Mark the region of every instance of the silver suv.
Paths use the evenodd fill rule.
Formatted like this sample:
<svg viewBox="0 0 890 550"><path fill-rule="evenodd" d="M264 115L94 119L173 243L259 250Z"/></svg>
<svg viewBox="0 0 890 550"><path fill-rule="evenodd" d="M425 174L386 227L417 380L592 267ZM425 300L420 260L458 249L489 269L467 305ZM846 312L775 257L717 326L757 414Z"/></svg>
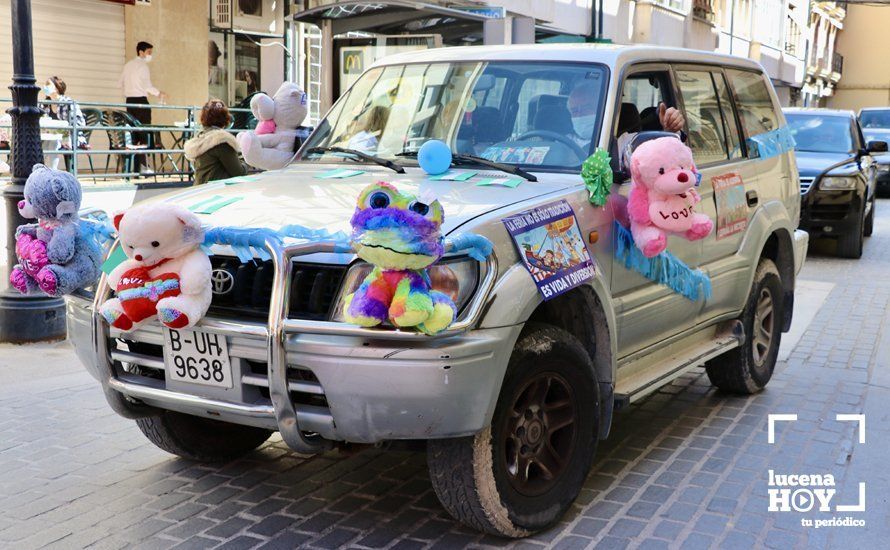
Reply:
<svg viewBox="0 0 890 550"><path fill-rule="evenodd" d="M445 209L446 255L435 280L452 292L460 312L452 328L433 337L390 328L366 329L341 322L342 300L360 281L368 266L329 242L265 243L270 260L242 263L228 246L213 247L214 305L195 331L170 331L153 324L129 334L110 329L95 309L110 293L104 278L91 295L68 300L69 333L81 360L102 386L113 410L135 421L151 442L174 454L194 460L221 460L253 450L276 431L293 450L314 454L337 444L426 439L432 484L447 510L465 524L496 534L520 538L556 522L578 494L600 440L608 436L614 410L647 395L693 367L704 365L713 384L726 392L751 393L761 390L772 376L781 336L791 323L796 275L803 264L808 237L798 227L800 196L795 158L780 138L785 124L776 96L760 65L745 59L677 49L578 45L441 48L385 58L369 69L331 109L290 167L247 181L217 182L158 199L190 206L210 200L229 205L202 216L209 225L278 228L292 223L333 233L346 230L359 192L372 181L387 180L404 190L434 192ZM685 135L702 176L698 209L715 220L715 231L701 241L669 238L668 252L709 277L713 293L695 300L645 278L616 259L615 209L592 205L579 173L583 162L597 147L611 152L616 179L610 204L620 204L630 187L619 163L618 140L658 128L659 104L678 107L686 119ZM503 220L565 200L594 265L592 277L573 288L538 289L536 268L529 267ZM434 180L417 167L416 151L432 138L446 141L456 154L461 180ZM494 253L483 263L454 248L455 239L469 232L485 236L494 244ZM337 168L363 171L348 178L318 178ZM213 363L212 377L199 374L201 361ZM546 251L524 249L546 265ZM366 154L333 152L326 147L357 149Z"/></svg>

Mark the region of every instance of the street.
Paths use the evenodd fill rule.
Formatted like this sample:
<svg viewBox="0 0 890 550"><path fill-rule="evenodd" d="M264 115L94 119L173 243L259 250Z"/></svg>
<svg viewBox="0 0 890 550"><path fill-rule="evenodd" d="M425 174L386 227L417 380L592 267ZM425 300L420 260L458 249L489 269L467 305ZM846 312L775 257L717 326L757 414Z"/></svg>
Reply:
<svg viewBox="0 0 890 550"><path fill-rule="evenodd" d="M289 451L277 436L248 458L217 465L201 465L174 458L149 444L132 421L117 417L107 405L98 384L85 373L67 343L0 348L0 546L11 548L298 548L449 548L499 546L523 548L818 548L877 547L890 537L890 472L885 463L890 450L890 324L890 282L882 280L890 267L890 200L878 203L875 230L860 261L834 258L832 243L814 243L798 282L795 326L785 339L775 375L765 392L749 397L729 396L712 389L703 369L696 369L616 415L611 437L600 445L593 468L575 505L555 528L517 543L482 535L458 525L441 509L428 479L423 451L362 448L306 458ZM770 473L833 475L831 511L769 511ZM864 414L867 420L865 444L859 442L858 423L838 420L836 414ZM796 414L798 420L775 423L775 444L768 443L768 414ZM865 483L865 512L838 512L836 505L856 505L861 481ZM865 521L865 527L819 524L819 520L849 517ZM791 499L804 509L808 502Z"/></svg>

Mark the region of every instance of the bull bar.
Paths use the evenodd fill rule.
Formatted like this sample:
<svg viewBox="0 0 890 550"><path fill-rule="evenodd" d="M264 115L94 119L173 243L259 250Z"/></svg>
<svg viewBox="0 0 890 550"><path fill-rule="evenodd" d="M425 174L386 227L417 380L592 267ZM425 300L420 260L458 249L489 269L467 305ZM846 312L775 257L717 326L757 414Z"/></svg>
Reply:
<svg viewBox="0 0 890 550"><path fill-rule="evenodd" d="M113 364L114 359L108 349L109 327L100 313L100 305L111 295L107 275L103 273L97 285L91 314L92 334L99 378L107 400L115 412L129 419L155 415L156 409L132 400L143 398L184 406L197 406L247 417L274 418L282 438L287 445L298 452L317 453L325 448L326 441L305 434L301 428L296 408L289 396L285 342L289 335L300 334L355 336L378 340L415 341L446 338L462 334L475 326L481 317L486 301L496 282L499 267L493 250L485 260L485 272L462 317L444 331L432 336L407 330L366 328L341 322L288 319L293 258L318 253L343 252L343 243L328 241L281 242L273 238L265 238L264 248L272 258L273 276L267 327L248 325L230 321L203 319L197 325L227 336L251 336L265 339L268 369L268 387L272 406L240 404L127 382L117 378ZM446 239L443 246L446 253L454 251L454 239ZM120 245L115 241L112 250Z"/></svg>

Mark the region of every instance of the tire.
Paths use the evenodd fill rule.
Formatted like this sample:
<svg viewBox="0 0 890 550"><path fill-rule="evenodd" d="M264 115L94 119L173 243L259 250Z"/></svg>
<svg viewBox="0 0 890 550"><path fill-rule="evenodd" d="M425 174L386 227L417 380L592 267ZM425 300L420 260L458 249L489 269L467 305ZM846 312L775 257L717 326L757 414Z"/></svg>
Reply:
<svg viewBox="0 0 890 550"><path fill-rule="evenodd" d="M862 256L863 250L865 228L864 209L859 215L859 222L853 230L846 234L839 236L837 242L837 255L842 258L857 259Z"/></svg>
<svg viewBox="0 0 890 550"><path fill-rule="evenodd" d="M599 424L599 390L592 360L580 342L566 331L549 325L528 324L515 346L491 424L475 436L429 441L427 447L430 476L435 491L445 509L458 521L483 532L506 537L523 537L550 526L559 520L577 496L590 469L597 443L597 428ZM570 423L555 429L547 423L563 423L570 419ZM547 470L539 465L546 463L552 467L546 476ZM561 462L551 460L553 455L562 457Z"/></svg>
<svg viewBox="0 0 890 550"><path fill-rule="evenodd" d="M871 209L868 215L865 220L864 231L864 236L869 237L873 234L874 222L876 206L876 199L873 199L871 203Z"/></svg>
<svg viewBox="0 0 890 550"><path fill-rule="evenodd" d="M269 438L272 432L264 429L203 418L171 411L164 411L161 415L137 419L136 423L145 436L154 444L163 450L186 459L202 462L217 462L239 457L257 448Z"/></svg>
<svg viewBox="0 0 890 550"><path fill-rule="evenodd" d="M744 344L706 363L706 372L712 384L723 391L740 394L752 394L761 391L771 379L777 359L781 335L784 301L784 291L776 265L770 259L761 259L756 270L753 284L740 320L743 325L746 337Z"/></svg>

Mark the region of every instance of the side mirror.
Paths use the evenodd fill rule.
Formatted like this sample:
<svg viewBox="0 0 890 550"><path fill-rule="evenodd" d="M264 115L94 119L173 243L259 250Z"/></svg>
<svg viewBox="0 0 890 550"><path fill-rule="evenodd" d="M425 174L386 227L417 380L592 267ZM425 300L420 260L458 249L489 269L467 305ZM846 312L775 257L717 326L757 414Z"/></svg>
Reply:
<svg viewBox="0 0 890 550"><path fill-rule="evenodd" d="M867 151L870 153L884 153L888 152L888 146L887 142L883 141L875 140L877 141L869 141L867 144Z"/></svg>

